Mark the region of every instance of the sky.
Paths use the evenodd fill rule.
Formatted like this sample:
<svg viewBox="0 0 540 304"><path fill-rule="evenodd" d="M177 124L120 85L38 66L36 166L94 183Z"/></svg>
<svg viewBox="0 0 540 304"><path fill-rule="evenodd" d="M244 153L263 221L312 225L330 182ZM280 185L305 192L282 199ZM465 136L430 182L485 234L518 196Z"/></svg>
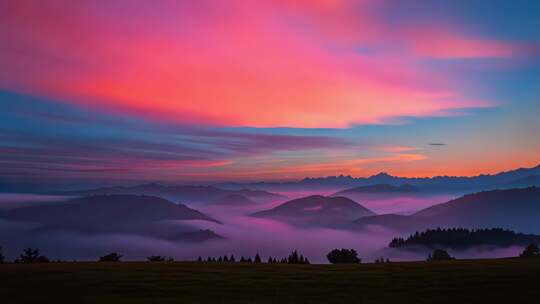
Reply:
<svg viewBox="0 0 540 304"><path fill-rule="evenodd" d="M260 1L213 0L189 1L136 1L0 0L0 184L45 183L62 185L119 184L153 181L176 183L219 181L293 180L301 178L334 175L370 176L382 171L401 176L474 175L539 165L540 157L540 3L536 1L473 0L385 1L362 0Z"/></svg>

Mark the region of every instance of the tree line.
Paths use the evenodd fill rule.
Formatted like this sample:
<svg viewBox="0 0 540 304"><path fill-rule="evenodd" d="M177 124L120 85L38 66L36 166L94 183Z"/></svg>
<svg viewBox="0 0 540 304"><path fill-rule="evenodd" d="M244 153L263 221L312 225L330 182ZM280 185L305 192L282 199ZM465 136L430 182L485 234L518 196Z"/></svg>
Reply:
<svg viewBox="0 0 540 304"><path fill-rule="evenodd" d="M363 261L358 255L357 250L341 248L342 249L334 249L326 255L328 261L333 264L359 264ZM49 258L41 254L39 249L35 248L27 248L12 262L16 264L46 263L51 262ZM294 250L293 252L286 257L279 259L271 257L267 259L266 263L271 264L311 264L308 258ZM446 250L438 248L432 251L427 257L427 261L434 261L455 260ZM237 260L234 255L216 257L208 257L204 260L200 255L196 262L203 263L236 263ZM530 244L524 248L519 257L524 258L540 258L540 248L535 244ZM119 253L113 252L98 258L98 262L120 262L123 256ZM147 257L147 262L174 262L175 258L157 255ZM257 252L254 258L241 256L238 263L264 263ZM375 260L375 263L390 263L389 258L380 257ZM8 262L2 251L2 247L0 247L0 264ZM57 260L53 262L65 262Z"/></svg>
<svg viewBox="0 0 540 304"><path fill-rule="evenodd" d="M297 250L295 250L286 257L280 259L270 256L265 263L272 264L310 264L309 259L301 254L299 254ZM220 256L217 258L208 256L205 260L202 256L198 257L197 261L203 263L233 263L237 262L237 261L234 255L226 256ZM238 262L241 263L264 263L258 252L254 258L241 256Z"/></svg>
<svg viewBox="0 0 540 304"><path fill-rule="evenodd" d="M401 248L418 246L433 247L458 248L466 248L475 246L486 245L501 246L506 247L514 245L524 246L530 244L535 244L540 243L540 236L529 234L515 233L514 231L498 228L470 230L463 228L454 228L444 229L439 228L435 229L429 229L422 232L416 232L406 238L395 238L389 243L389 247L394 248Z"/></svg>

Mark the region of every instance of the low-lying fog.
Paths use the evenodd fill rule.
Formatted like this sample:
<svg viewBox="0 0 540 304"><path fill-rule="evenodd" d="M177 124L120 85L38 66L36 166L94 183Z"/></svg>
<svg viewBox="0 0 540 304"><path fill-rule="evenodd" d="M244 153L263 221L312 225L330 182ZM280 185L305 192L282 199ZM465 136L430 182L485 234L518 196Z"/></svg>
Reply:
<svg viewBox="0 0 540 304"><path fill-rule="evenodd" d="M424 260L428 252L399 251L386 247L394 236L404 236L398 232L386 230L379 227L373 227L368 231L359 232L322 228L306 228L298 227L274 220L249 217L249 213L269 208L282 202L274 202L249 208L212 207L197 205L191 206L223 222L222 225L205 221L184 221L188 224L201 229L210 229L225 238L196 243L175 242L140 236L119 234L89 235L67 232L34 232L35 225L0 220L0 245L8 258L13 259L26 247L36 247L41 249L42 253L52 259L71 260L96 260L99 256L112 252L120 252L126 260L140 260L152 255L160 255L171 256L178 260L194 260L199 256L217 256L234 254L237 259L241 256L253 256L258 252L265 260L269 256L281 258L287 256L291 251L296 249L309 258L312 263L326 263L325 254L334 248L355 248L364 261L370 262L381 256L395 260ZM452 196L439 196L420 198L364 201L360 203L378 213L409 213L434 204L446 201ZM54 196L12 195L0 195L0 210L17 206L24 206L57 202L59 198ZM486 248L458 252L449 251L458 258L476 258L516 256L523 248L516 247L495 250ZM307 193L283 193L290 198L305 196Z"/></svg>

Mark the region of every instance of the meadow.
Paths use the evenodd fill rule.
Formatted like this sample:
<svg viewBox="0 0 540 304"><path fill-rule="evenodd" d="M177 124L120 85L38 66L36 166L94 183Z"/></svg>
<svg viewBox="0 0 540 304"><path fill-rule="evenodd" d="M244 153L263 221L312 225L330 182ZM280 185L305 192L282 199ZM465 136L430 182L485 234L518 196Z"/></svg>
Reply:
<svg viewBox="0 0 540 304"><path fill-rule="evenodd" d="M106 263L90 262L73 262L38 264L0 264L0 297L2 303L215 303L443 303L534 303L540 297L540 259L506 259L462 260L435 262L397 262L377 264L337 265L309 265L173 262L169 263L131 262Z"/></svg>

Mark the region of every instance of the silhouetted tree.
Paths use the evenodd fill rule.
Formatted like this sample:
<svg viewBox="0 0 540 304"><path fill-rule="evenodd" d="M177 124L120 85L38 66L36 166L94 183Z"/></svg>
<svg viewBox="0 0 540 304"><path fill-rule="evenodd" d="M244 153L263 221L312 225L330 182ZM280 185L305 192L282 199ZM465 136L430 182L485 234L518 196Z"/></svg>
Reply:
<svg viewBox="0 0 540 304"><path fill-rule="evenodd" d="M361 263L361 259L359 258L357 253L356 250L352 249L347 249L343 248L341 249L334 249L330 252L327 254L327 258L330 263L335 264L354 264Z"/></svg>
<svg viewBox="0 0 540 304"><path fill-rule="evenodd" d="M246 261L246 258L245 260L244 256L241 256L240 261L238 262L243 263L247 262Z"/></svg>
<svg viewBox="0 0 540 304"><path fill-rule="evenodd" d="M209 256L208 256L206 261L208 262L212 262L212 258Z"/></svg>
<svg viewBox="0 0 540 304"><path fill-rule="evenodd" d="M299 264L300 262L299 256L297 251L295 250L288 256L287 261L290 264Z"/></svg>
<svg viewBox="0 0 540 304"><path fill-rule="evenodd" d="M203 262L203 260L201 256L199 256L197 260L197 262Z"/></svg>
<svg viewBox="0 0 540 304"><path fill-rule="evenodd" d="M224 263L225 262L229 262L229 258L225 255L223 258Z"/></svg>
<svg viewBox="0 0 540 304"><path fill-rule="evenodd" d="M250 257L245 261L248 263L253 263L252 258Z"/></svg>
<svg viewBox="0 0 540 304"><path fill-rule="evenodd" d="M236 263L236 260L234 256L235 255L231 255L230 259L229 260L229 261L234 263L235 261Z"/></svg>
<svg viewBox="0 0 540 304"><path fill-rule="evenodd" d="M221 256L218 258L218 262L223 262L223 258Z"/></svg>
<svg viewBox="0 0 540 304"><path fill-rule="evenodd" d="M540 251L539 247L535 244L531 244L527 246L520 255L520 257L525 258L536 257L540 257Z"/></svg>
<svg viewBox="0 0 540 304"><path fill-rule="evenodd" d="M437 261L454 260L455 258L451 256L450 256L448 252L442 249L436 249L432 253L428 255L427 261Z"/></svg>
<svg viewBox="0 0 540 304"><path fill-rule="evenodd" d="M274 263L273 258L270 256L268 259L267 263L270 264Z"/></svg>
<svg viewBox="0 0 540 304"><path fill-rule="evenodd" d="M258 253L257 253L254 259L254 263L261 263L262 261Z"/></svg>
<svg viewBox="0 0 540 304"><path fill-rule="evenodd" d="M2 247L0 245L0 264L5 263L5 256L4 256L2 251Z"/></svg>
<svg viewBox="0 0 540 304"><path fill-rule="evenodd" d="M154 255L156 256L151 256L147 257L147 260L150 262L164 262L168 259L164 256L160 256Z"/></svg>
<svg viewBox="0 0 540 304"><path fill-rule="evenodd" d="M306 262L307 258L306 258L302 255L299 254L297 250L294 250L286 259L282 260L284 263L295 264L307 264Z"/></svg>
<svg viewBox="0 0 540 304"><path fill-rule="evenodd" d="M46 263L50 261L47 257L40 255L40 251L41 250L37 249L28 248L23 250L23 252L20 256L19 261L22 263Z"/></svg>
<svg viewBox="0 0 540 304"><path fill-rule="evenodd" d="M99 258L99 261L102 262L120 262L120 260L122 257L122 255L120 255L117 253L113 252L113 253L108 254Z"/></svg>

